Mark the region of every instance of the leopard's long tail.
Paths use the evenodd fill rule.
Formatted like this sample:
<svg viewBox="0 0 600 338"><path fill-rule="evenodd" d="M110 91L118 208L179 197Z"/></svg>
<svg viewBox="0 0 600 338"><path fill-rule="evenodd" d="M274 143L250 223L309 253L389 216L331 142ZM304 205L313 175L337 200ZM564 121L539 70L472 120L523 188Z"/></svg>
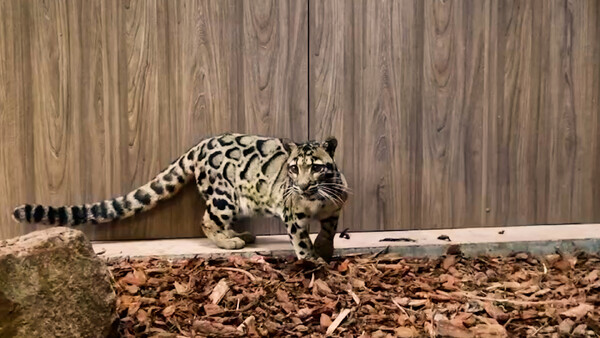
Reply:
<svg viewBox="0 0 600 338"><path fill-rule="evenodd" d="M174 161L164 170L157 175L148 183L122 196L91 204L87 204L57 207L25 204L15 208L12 216L15 221L33 223L53 225L71 226L88 223L103 223L132 216L137 213L152 209L159 201L167 199L173 196L188 182L193 178L195 160L199 154L202 142Z"/></svg>

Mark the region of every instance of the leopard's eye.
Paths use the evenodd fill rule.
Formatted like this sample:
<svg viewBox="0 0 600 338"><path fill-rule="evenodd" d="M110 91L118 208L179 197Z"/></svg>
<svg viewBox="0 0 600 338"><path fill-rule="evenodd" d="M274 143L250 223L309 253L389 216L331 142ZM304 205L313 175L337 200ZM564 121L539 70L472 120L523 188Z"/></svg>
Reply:
<svg viewBox="0 0 600 338"><path fill-rule="evenodd" d="M298 174L298 167L296 165L292 165L290 166L289 167L289 171L293 174Z"/></svg>
<svg viewBox="0 0 600 338"><path fill-rule="evenodd" d="M312 167L312 171L318 173L319 173L323 171L326 169L325 165L319 164L313 164Z"/></svg>

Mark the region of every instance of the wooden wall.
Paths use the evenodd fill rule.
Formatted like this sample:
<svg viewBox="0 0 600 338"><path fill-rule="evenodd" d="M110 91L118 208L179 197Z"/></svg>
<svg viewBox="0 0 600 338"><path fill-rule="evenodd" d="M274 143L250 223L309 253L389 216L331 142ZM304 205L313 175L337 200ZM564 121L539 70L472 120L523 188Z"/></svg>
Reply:
<svg viewBox="0 0 600 338"><path fill-rule="evenodd" d="M308 47L308 7L305 1L216 0L212 1L154 1L78 0L68 1L0 0L0 192L0 238L10 237L31 229L15 223L9 218L11 208L26 201L57 205L102 199L124 193L148 180L202 137L228 131L242 131L272 135L302 140L308 137L307 83ZM137 218L113 224L83 227L88 235L97 239L152 238L199 236L204 203L191 185L180 196ZM252 225L258 233L280 232L274 221Z"/></svg>
<svg viewBox="0 0 600 338"><path fill-rule="evenodd" d="M0 238L8 238L33 229L13 223L8 216L15 205L25 202L59 204L98 200L124 193L148 180L166 164L204 136L231 131L290 137L296 140L336 135L340 142L338 159L354 191L340 227L356 230L415 229L530 224L600 222L600 2L595 0L483 0L427 1L320 0L70 1L0 0L0 192ZM202 202L192 187L140 218L83 229L94 239L154 238L199 236ZM280 233L276 222L255 222L250 226L258 233Z"/></svg>
<svg viewBox="0 0 600 338"><path fill-rule="evenodd" d="M349 175L355 192L353 200L344 214L344 226L356 229L414 229L554 223L600 222L600 1L525 0L521 1L499 0L448 1L426 0L380 1L310 0L310 85L310 133L317 137L331 133L342 135L343 167Z"/></svg>

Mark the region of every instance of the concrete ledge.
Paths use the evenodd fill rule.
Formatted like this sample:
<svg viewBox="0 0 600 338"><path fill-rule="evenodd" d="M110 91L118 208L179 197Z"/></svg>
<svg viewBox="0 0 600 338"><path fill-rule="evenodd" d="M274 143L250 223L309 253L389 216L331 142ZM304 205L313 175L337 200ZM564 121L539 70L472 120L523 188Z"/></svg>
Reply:
<svg viewBox="0 0 600 338"><path fill-rule="evenodd" d="M336 255L378 252L387 248L389 252L394 252L407 256L437 256L445 254L449 246L458 244L465 255L472 256L486 253L493 254L507 254L514 251L526 251L535 254L543 254L554 253L557 248L569 252L579 249L590 252L600 252L600 224L571 224L569 225L550 225L491 228L476 228L429 230L369 232L349 232L350 239L335 238ZM287 235L274 235L272 236L258 236L256 243L239 250L226 250L218 248L206 238L153 240L101 242L93 242L94 250L104 258L135 257L187 258L196 256L203 257L220 257L236 254L247 256L256 254L280 256L294 255ZM385 238L410 238L416 242L380 242ZM449 236L450 241L437 239L441 235Z"/></svg>

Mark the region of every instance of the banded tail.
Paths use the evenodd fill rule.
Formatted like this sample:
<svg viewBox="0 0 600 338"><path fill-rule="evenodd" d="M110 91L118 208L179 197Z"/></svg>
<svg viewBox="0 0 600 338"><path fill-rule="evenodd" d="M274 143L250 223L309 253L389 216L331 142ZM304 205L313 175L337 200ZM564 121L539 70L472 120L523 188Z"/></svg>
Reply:
<svg viewBox="0 0 600 338"><path fill-rule="evenodd" d="M159 201L167 199L175 195L193 177L196 152L200 148L198 144L173 162L164 170L157 175L148 183L122 196L97 203L57 207L25 204L15 208L12 216L15 221L20 222L34 223L52 225L73 226L88 223L104 223L129 217L137 213L152 209Z"/></svg>

